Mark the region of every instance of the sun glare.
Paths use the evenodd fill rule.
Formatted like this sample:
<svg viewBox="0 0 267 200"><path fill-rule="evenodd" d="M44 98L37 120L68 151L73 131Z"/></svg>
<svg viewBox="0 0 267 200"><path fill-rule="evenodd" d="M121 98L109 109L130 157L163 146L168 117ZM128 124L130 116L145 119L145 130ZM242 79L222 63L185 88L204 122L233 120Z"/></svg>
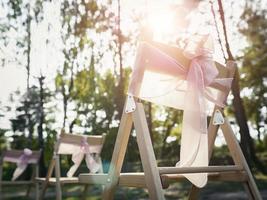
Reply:
<svg viewBox="0 0 267 200"><path fill-rule="evenodd" d="M187 16L188 13L180 7L177 7L177 9L170 9L170 7L159 6L159 5L155 6L151 6L149 12L148 11L147 25L153 33L153 40L165 43L175 43L179 37L184 37L185 31L186 29L186 34L190 34L194 35L195 33L204 34L202 35L208 34L210 35L215 46L213 55L216 60L223 63L223 57L219 47L218 46L217 38L217 34L214 23L212 20L211 13L206 10L209 5L202 3L204 4L200 4L199 8L195 10Z"/></svg>
<svg viewBox="0 0 267 200"><path fill-rule="evenodd" d="M172 12L168 12L168 10L160 11L161 10L157 10L149 14L148 21L148 23L150 27L153 31L154 35L154 37L158 38L159 37L163 37L164 35L171 34L173 30L172 21L173 23L173 14Z"/></svg>

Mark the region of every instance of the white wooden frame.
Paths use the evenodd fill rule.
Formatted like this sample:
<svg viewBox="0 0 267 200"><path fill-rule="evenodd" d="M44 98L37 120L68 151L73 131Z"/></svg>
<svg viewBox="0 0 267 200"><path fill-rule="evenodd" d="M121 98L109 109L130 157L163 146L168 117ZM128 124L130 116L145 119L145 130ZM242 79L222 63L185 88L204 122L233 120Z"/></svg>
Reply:
<svg viewBox="0 0 267 200"><path fill-rule="evenodd" d="M180 174L189 173L194 173L207 172L209 176L209 180L216 180L242 182L250 199L257 200L262 199L253 177L237 140L228 120L223 114L223 109L215 106L210 122L208 130L209 150L209 156L211 157L216 136L219 128L221 128L231 155L234 161L234 165L226 166L191 167L158 167L155 156L149 132L144 110L142 103L138 99L134 99L136 106L135 112L123 112L119 129L108 174L80 174L79 178L81 183L96 184L100 184L105 186L102 196L102 200L112 200L117 186L140 187L148 188L149 198L152 200L165 200L163 189L168 187L169 182L182 180L185 178ZM144 171L144 173L121 173L122 166L132 126L133 124L136 131L137 142ZM184 66L188 66L190 61L182 56L182 50L158 43L152 43L152 44L183 64ZM233 78L236 66L234 62L230 61L224 66L216 62L219 73L218 77ZM219 111L223 115L224 123L220 125L215 125L212 123L215 111ZM225 98L229 95L230 89L223 88L213 83L212 87L220 90L220 95ZM189 195L189 200L196 199L199 189L193 186Z"/></svg>
<svg viewBox="0 0 267 200"><path fill-rule="evenodd" d="M61 186L67 184L78 184L80 183L78 177L62 177L61 175L60 164L60 154L62 154L58 152L60 144L70 141L71 143L75 143L76 142L78 146L81 142L83 138L86 138L87 143L91 146L96 145L102 146L101 149L102 150L106 135L105 134L101 135L80 135L68 134L66 133L62 130L60 137L56 143L54 149L54 154L49 166L47 174L45 178L37 178L36 180L40 183L42 184L42 188L41 193L39 199L44 199L47 188L50 185L54 185L56 188L56 200L61 200L62 198L62 190ZM88 188L88 184L84 184L84 190L82 195L82 199L85 199L86 193ZM102 163L100 155L97 155L100 160L101 166L100 172L103 172L102 165ZM53 171L55 172L55 177L52 177Z"/></svg>
<svg viewBox="0 0 267 200"><path fill-rule="evenodd" d="M26 193L26 197L29 197L30 192L33 185L35 186L35 195L37 200L39 195L38 192L39 190L38 183L35 182L35 178L39 177L39 162L41 154L41 150L39 151L32 151L31 160L31 162L27 165L31 165L33 166L33 170L31 178L31 180L6 181L4 181L2 180L3 172L3 166L4 162L12 162L10 161L5 161L5 157L12 157L17 159L25 152L22 150L8 150L4 151L0 159L0 200L4 199L3 198L2 190L2 186L6 186L17 185L15 186L24 185L28 185L28 187Z"/></svg>

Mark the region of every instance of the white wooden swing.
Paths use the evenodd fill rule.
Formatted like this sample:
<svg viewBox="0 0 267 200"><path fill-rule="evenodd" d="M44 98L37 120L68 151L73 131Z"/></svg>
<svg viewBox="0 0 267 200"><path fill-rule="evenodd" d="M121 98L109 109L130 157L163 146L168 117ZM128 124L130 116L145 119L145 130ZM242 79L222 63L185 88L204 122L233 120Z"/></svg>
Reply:
<svg viewBox="0 0 267 200"><path fill-rule="evenodd" d="M39 162L41 154L41 150L39 151L32 151L29 149L25 148L24 150L7 150L2 153L0 160L0 200L4 199L4 196L2 190L2 186L13 186L11 185L22 186L27 185L28 187L27 188L26 195L28 198L32 187L33 186L35 186L35 190L36 200L38 197L38 184L34 181L39 175ZM2 180L3 170L3 164L6 162L13 163L17 163L17 167L15 170L13 174L12 180L5 181L7 180ZM15 180L20 177L29 165L32 165L33 169L32 170L31 180Z"/></svg>
<svg viewBox="0 0 267 200"><path fill-rule="evenodd" d="M56 187L56 200L62 200L62 191L61 186L68 184L80 184L78 177L73 176L79 167L84 158L84 156L88 168L90 169L90 173L103 172L102 161L100 156L105 139L105 134L101 135L77 135L65 133L64 130L62 130L58 140L55 144L53 157L50 163L46 177L42 177L36 178L37 182L42 184L42 188L41 193L39 199L44 199L48 186L51 185ZM67 173L67 176L63 177L61 176L60 163L60 155L72 155L72 160L74 163ZM85 198L85 193L87 192L88 184L84 185L84 190L82 198ZM52 176L53 171L55 172L55 177Z"/></svg>
<svg viewBox="0 0 267 200"><path fill-rule="evenodd" d="M153 42L141 44L137 53L132 80L134 79L135 85L129 89L116 141L108 174L79 174L80 182L90 184L97 184L104 185L105 188L102 195L102 199L107 200L112 200L117 186L137 187L148 188L149 198L155 200L161 200L165 199L163 189L167 188L170 182L183 180L186 176L190 181L191 175L202 181L199 185L201 187L206 184L205 176L210 180L241 182L244 186L250 199L258 200L262 199L241 149L229 122L223 111L223 107L216 105L214 106L206 137L207 141L202 144L202 154L207 156L207 166L196 165L169 167L158 167L153 148L149 132L144 110L141 100L156 101L152 99L142 97L140 90L145 90L143 87L146 71L153 71L166 74L172 76L173 74L165 70L166 65L162 66L150 66L158 61L152 62L154 58L147 55L148 47L158 51L168 59L181 64L187 72L192 61L184 56L184 52L180 49L175 47ZM139 150L144 173L121 173L122 166L124 159L131 130L134 125ZM209 166L208 162L212 154L215 140L219 128L221 128L235 165L219 166ZM236 67L234 62L228 61L225 66L215 62L218 73L216 78L222 79L234 77ZM218 99L225 103L230 90L230 85L227 87L215 82L211 82L208 87L216 90ZM193 186L189 195L189 199L197 199L198 187ZM188 150L193 146L187 146ZM180 99L174 99L176 102ZM134 93L131 89L134 88ZM194 184L194 180L191 180Z"/></svg>

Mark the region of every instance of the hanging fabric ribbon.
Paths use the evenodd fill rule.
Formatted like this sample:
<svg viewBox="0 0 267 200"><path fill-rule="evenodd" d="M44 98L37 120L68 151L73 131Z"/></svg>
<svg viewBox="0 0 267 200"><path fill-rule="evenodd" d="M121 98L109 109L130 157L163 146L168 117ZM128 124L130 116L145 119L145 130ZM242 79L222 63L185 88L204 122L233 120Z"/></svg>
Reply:
<svg viewBox="0 0 267 200"><path fill-rule="evenodd" d="M17 167L14 172L12 177L12 181L16 180L25 170L27 167L32 154L32 151L29 149L25 148L23 151L23 153L18 159L17 163Z"/></svg>
<svg viewBox="0 0 267 200"><path fill-rule="evenodd" d="M175 165L182 167L195 166L208 166L208 148L207 125L207 108L206 104L210 102L214 103L221 107L224 106L224 102L217 98L216 90L212 91L211 84L216 83L226 88L230 88L232 79L217 79L218 71L213 62L210 49L198 48L193 52L186 48L183 53L191 59L189 67L185 67L176 60L148 43L141 43L138 53L129 88L128 93L129 94L150 102L175 108L184 110L180 157L180 162ZM207 181L207 174L185 174L184 176L190 180L194 184L199 187L203 187Z"/></svg>
<svg viewBox="0 0 267 200"><path fill-rule="evenodd" d="M72 155L72 160L74 164L69 170L67 173L67 177L72 177L80 165L85 155L85 159L87 167L90 171L91 173L95 173L100 170L101 164L95 160L93 156L92 155L92 151L91 153L90 148L86 137L83 137L81 141L80 147L80 151L74 152ZM100 150L99 151L100 153Z"/></svg>

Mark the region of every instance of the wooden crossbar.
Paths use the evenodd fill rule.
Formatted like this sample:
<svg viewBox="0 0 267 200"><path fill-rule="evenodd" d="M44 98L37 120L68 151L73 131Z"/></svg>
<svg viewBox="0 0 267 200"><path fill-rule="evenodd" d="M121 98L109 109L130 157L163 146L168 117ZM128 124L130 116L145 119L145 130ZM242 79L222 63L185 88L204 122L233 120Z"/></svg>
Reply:
<svg viewBox="0 0 267 200"><path fill-rule="evenodd" d="M145 174L142 172L138 172L134 173L121 173L119 177L118 186L124 187L128 187L147 188L145 180ZM243 182L247 181L248 177L245 171L238 171L232 170L234 171L222 172L208 173L208 179L211 181L222 181L239 182ZM104 185L108 182L108 175L106 174L93 174L83 173L79 175L79 182L83 184L87 184ZM186 178L180 174L163 174L159 177L161 177L161 181L163 189L164 189L168 188L169 184L176 181L186 180Z"/></svg>
<svg viewBox="0 0 267 200"><path fill-rule="evenodd" d="M11 162L16 163L18 158L22 155L24 154L24 150L6 150L5 152L4 150L2 157L4 158L2 158L4 162ZM32 155L31 153L30 158L28 162L30 164L37 164L39 161L41 154L41 152L39 151L32 151Z"/></svg>
<svg viewBox="0 0 267 200"><path fill-rule="evenodd" d="M33 184L36 182L31 180L30 180L28 181L1 181L1 185L9 186L12 185L28 185Z"/></svg>
<svg viewBox="0 0 267 200"><path fill-rule="evenodd" d="M77 143L75 144L80 145L81 141L81 135L68 134L64 132L60 135L61 142L66 143L70 143L72 144ZM105 139L105 134L101 134L103 135L82 135L82 137L86 138L89 145L95 146L103 144Z"/></svg>
<svg viewBox="0 0 267 200"><path fill-rule="evenodd" d="M242 166L234 165L230 165L226 166L216 166L198 167L159 167L159 173L162 174L176 174L193 173L201 173L218 172L236 171L240 171L244 169L243 168Z"/></svg>

